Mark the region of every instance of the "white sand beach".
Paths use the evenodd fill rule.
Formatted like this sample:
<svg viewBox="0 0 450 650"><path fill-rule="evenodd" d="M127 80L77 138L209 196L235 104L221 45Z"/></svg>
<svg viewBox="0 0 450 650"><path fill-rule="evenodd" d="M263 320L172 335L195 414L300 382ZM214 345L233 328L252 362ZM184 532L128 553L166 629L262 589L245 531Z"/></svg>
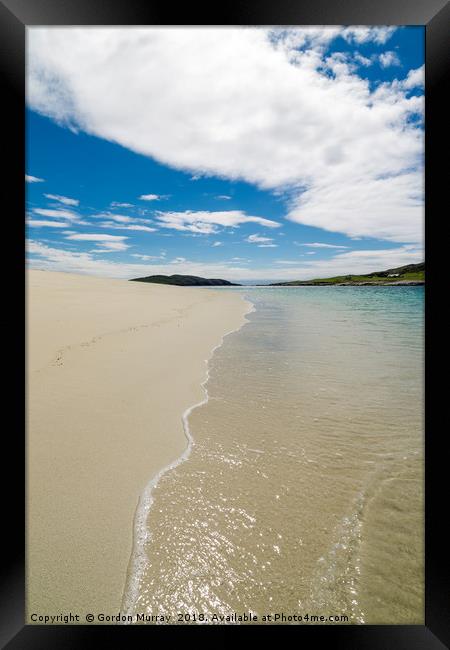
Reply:
<svg viewBox="0 0 450 650"><path fill-rule="evenodd" d="M224 335L242 325L249 305L233 292L137 283L62 273L32 270L27 273L27 616L65 613L119 613L133 541L133 520L140 495L153 476L182 453L187 443L182 424L182 412L205 397L201 384L206 379L207 360Z"/></svg>

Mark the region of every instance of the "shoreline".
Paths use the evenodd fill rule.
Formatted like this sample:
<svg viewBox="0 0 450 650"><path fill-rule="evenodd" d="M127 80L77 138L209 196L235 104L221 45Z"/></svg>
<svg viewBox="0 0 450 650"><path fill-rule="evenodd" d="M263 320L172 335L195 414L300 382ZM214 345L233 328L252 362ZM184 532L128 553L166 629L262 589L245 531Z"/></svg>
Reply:
<svg viewBox="0 0 450 650"><path fill-rule="evenodd" d="M280 283L265 285L253 285L260 287L260 286L279 287L285 288L288 287L297 287L312 286L316 287L325 286L329 287L334 286L342 287L343 286L373 286L377 287L384 286L421 286L425 285L425 281L394 281L392 282L342 282L338 283L326 282L301 282L297 284L293 284L285 283L287 284Z"/></svg>
<svg viewBox="0 0 450 650"><path fill-rule="evenodd" d="M210 364L214 356L215 351L221 347L226 337L238 331L248 323L247 315L255 311L254 304L246 300L249 309L244 314L244 322L223 335L220 341L211 351L209 357L205 360L206 368L206 376L201 385L204 395L202 400L188 407L182 414L183 429L187 442L186 448L178 458L162 469L154 476L150 480L139 499L134 520L134 541L129 564L120 613L127 617L131 615L138 596L139 581L146 565L145 544L151 534L146 522L153 503L153 490L158 484L163 475L188 460L195 442L189 426L189 416L194 410L208 402L209 396L207 385L210 375Z"/></svg>
<svg viewBox="0 0 450 650"><path fill-rule="evenodd" d="M250 303L232 292L199 291L189 287L161 286L46 271L27 271L27 381L28 385L27 432L27 620L35 611L42 615L65 611L116 613L125 601L126 578L133 566L135 526L145 520L151 501L141 511L138 505L163 473L189 453L188 416L196 406L207 401L208 362L227 334L243 326Z"/></svg>

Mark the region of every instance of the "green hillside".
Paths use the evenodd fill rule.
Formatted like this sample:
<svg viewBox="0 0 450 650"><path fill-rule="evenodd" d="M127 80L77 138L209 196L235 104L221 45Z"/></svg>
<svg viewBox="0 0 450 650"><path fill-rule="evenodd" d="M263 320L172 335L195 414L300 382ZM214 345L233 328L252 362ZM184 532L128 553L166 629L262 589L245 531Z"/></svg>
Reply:
<svg viewBox="0 0 450 650"><path fill-rule="evenodd" d="M412 264L362 275L353 275L337 276L326 278L319 278L306 281L294 281L274 283L270 286L300 286L323 285L391 285L418 284L424 284L425 280L425 263Z"/></svg>

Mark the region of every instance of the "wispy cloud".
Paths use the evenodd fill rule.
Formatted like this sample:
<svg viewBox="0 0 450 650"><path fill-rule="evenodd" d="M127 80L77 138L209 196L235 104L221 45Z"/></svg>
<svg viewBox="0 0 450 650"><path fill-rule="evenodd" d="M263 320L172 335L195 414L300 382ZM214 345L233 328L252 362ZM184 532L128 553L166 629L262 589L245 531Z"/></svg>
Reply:
<svg viewBox="0 0 450 650"><path fill-rule="evenodd" d="M261 243L268 243L273 242L273 238L264 237L257 234L251 234L253 235L249 235L246 239L247 242L252 243L258 244Z"/></svg>
<svg viewBox="0 0 450 650"><path fill-rule="evenodd" d="M136 217L131 217L127 215L116 214L111 212L106 212L98 214L92 215L92 218L99 219L103 219L105 220L98 225L103 228L107 228L119 230L130 230L146 232L155 232L157 229L149 225L151 222L147 219Z"/></svg>
<svg viewBox="0 0 450 650"><path fill-rule="evenodd" d="M163 259L159 265L150 259L153 273L170 274L175 263L179 273L207 277L220 277L231 280L250 279L258 280L270 277L276 280L307 279L352 273L367 273L406 264L423 261L423 250L413 246L406 245L398 248L346 252L337 254L332 260L309 260L297 265L280 264L281 268L275 268L268 270L266 266L259 268L250 268L245 264L249 261L242 258L235 258L229 263L193 262L179 258L166 263ZM75 252L53 247L38 241L30 241L27 245L30 267L35 268L98 275L107 277L126 278L138 277L148 273L148 264L140 264L112 262L101 258L98 254L109 252L98 250L96 254Z"/></svg>
<svg viewBox="0 0 450 650"><path fill-rule="evenodd" d="M65 222L52 221L44 220L33 220L28 218L25 223L30 227L40 227L63 228L67 228L68 224Z"/></svg>
<svg viewBox="0 0 450 650"><path fill-rule="evenodd" d="M110 203L110 207L113 207L130 208L134 207L134 204L129 203L119 202L114 201Z"/></svg>
<svg viewBox="0 0 450 650"><path fill-rule="evenodd" d="M136 223L142 221L146 221L139 218L131 217L127 215L123 215L110 212L102 212L97 214L91 215L91 218L108 220L124 224Z"/></svg>
<svg viewBox="0 0 450 650"><path fill-rule="evenodd" d="M335 249L347 249L348 247L349 246L340 245L336 245L324 243L317 242L309 243L303 243L295 241L293 243L298 246L301 246L314 248Z"/></svg>
<svg viewBox="0 0 450 650"><path fill-rule="evenodd" d="M260 217L248 215L244 211L233 210L229 211L196 211L174 212L156 212L156 219L159 226L166 228L170 228L181 231L188 231L201 234L212 234L218 232L221 228L234 228L245 223L256 223L271 228L278 228L280 224L274 221Z"/></svg>
<svg viewBox="0 0 450 650"><path fill-rule="evenodd" d="M161 260L165 258L165 254L161 253L159 256L155 256L142 254L131 254L131 257L138 258L136 259L141 259L142 261L146 261Z"/></svg>
<svg viewBox="0 0 450 650"><path fill-rule="evenodd" d="M78 206L79 204L79 200L59 195L49 194L48 195L47 193L43 195L48 198L59 202L66 205L73 206Z"/></svg>
<svg viewBox="0 0 450 650"><path fill-rule="evenodd" d="M354 60L359 64L365 67L368 67L372 65L373 61L373 59L364 56L357 52L354 56Z"/></svg>
<svg viewBox="0 0 450 650"><path fill-rule="evenodd" d="M41 216L59 219L65 219L71 222L79 222L81 217L72 211L65 209L52 209L38 208L34 208L33 213Z"/></svg>
<svg viewBox="0 0 450 650"><path fill-rule="evenodd" d="M29 183L38 183L45 182L45 180L41 178L30 175L25 174L25 181Z"/></svg>
<svg viewBox="0 0 450 650"><path fill-rule="evenodd" d="M136 224L128 224L130 225L116 223L107 221L100 223L100 227L105 228L120 230L140 231L145 232L153 232L157 231L157 229L149 226Z"/></svg>
<svg viewBox="0 0 450 650"><path fill-rule="evenodd" d="M277 260L276 259L275 264L286 265L298 265L300 262L300 260Z"/></svg>
<svg viewBox="0 0 450 650"><path fill-rule="evenodd" d="M107 249L113 251L122 251L127 250L130 246L123 241L129 238L125 236L118 236L106 234L95 234L97 233L90 234L79 233L75 234L69 235L65 239L79 241L97 242L102 249Z"/></svg>
<svg viewBox="0 0 450 650"><path fill-rule="evenodd" d="M164 198L166 198L165 196L154 194L144 194L137 197L141 200L148 201L158 201Z"/></svg>

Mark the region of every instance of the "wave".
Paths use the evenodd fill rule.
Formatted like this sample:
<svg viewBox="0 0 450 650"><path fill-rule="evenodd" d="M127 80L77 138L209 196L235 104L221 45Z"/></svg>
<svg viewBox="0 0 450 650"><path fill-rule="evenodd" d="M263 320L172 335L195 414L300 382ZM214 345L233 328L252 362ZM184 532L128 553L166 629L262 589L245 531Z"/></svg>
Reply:
<svg viewBox="0 0 450 650"><path fill-rule="evenodd" d="M197 408L207 403L210 398L206 387L210 374L210 362L216 350L222 346L225 338L240 329L249 322L247 316L256 310L255 305L246 297L245 301L249 307L244 316L244 322L236 328L224 334L219 343L211 351L210 356L206 361L206 376L201 385L205 397L197 403L187 408L182 415L183 430L187 440L187 447L179 457L160 470L148 483L140 497L134 517L133 528L133 545L121 607L121 613L125 616L131 615L139 596L139 588L141 579L148 565L148 561L145 549L146 545L151 539L151 532L147 525L148 516L154 501L153 492L162 476L188 459L195 443L189 425L189 416Z"/></svg>

